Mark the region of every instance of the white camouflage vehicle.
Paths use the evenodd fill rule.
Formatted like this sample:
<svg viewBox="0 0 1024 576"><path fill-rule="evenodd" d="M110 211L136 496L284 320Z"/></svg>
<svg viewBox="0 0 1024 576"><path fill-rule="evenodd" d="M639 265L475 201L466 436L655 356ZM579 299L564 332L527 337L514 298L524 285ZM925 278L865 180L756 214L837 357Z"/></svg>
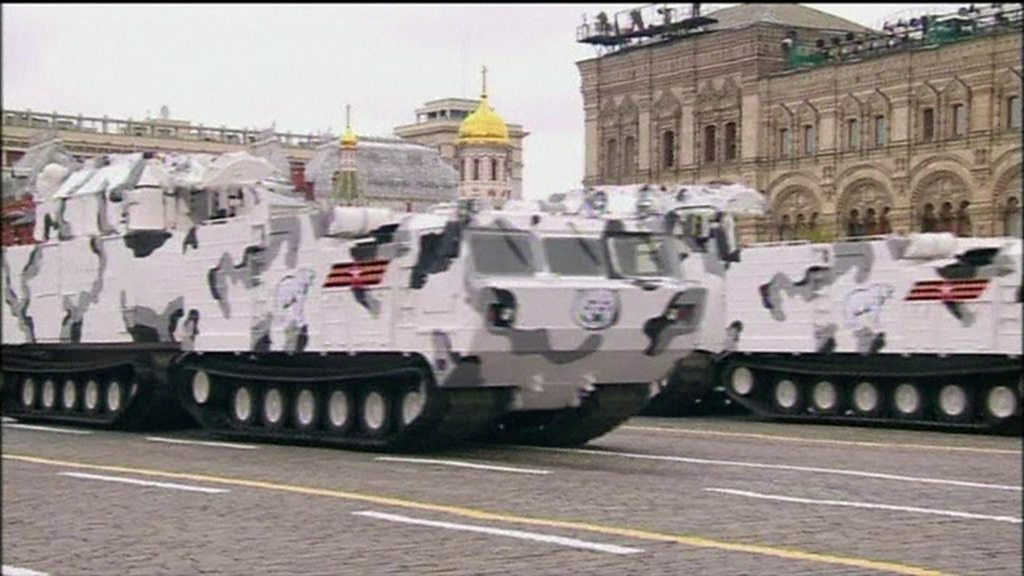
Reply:
<svg viewBox="0 0 1024 576"><path fill-rule="evenodd" d="M1022 386L1021 242L1020 238L957 238L945 232L844 240L832 243L788 242L738 248L733 232L735 216L764 213L766 205L755 190L734 186L682 186L673 190L640 186L607 188L575 193L579 196L649 197L684 246L681 266L687 278L707 287L707 306L695 352L686 358L654 405L685 404L704 398L711 388L721 383L731 399L761 415L785 420L892 423L979 430L1014 430L1020 426Z"/></svg>
<svg viewBox="0 0 1024 576"><path fill-rule="evenodd" d="M266 161L243 153L221 155L115 155L99 158L72 172L51 164L38 177L36 244L3 249L3 412L21 419L89 423L107 426L148 426L180 404L205 428L230 437L313 442L374 449L434 447L487 430L504 438L558 445L580 444L608 431L640 410L650 396L650 383L665 376L679 357L693 349L704 291L679 281L672 238L636 219L592 219L539 212L475 210L469 205L436 208L433 213L393 214L384 209L352 207L319 208L295 196Z"/></svg>

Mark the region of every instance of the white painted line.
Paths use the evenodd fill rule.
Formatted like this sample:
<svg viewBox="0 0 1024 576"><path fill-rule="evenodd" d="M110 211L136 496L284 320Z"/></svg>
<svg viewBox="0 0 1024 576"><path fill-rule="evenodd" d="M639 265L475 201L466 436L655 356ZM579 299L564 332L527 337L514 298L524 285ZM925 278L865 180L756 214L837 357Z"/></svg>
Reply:
<svg viewBox="0 0 1024 576"><path fill-rule="evenodd" d="M713 436L750 438L777 441L811 443L831 445L920 450L935 450L998 454L1019 455L1023 453L1019 450L942 445L912 444L901 444L859 441L852 441L806 438L754 433L744 433L649 426L622 426L617 430L668 433L689 434Z"/></svg>
<svg viewBox="0 0 1024 576"><path fill-rule="evenodd" d="M87 430L81 430L66 428L58 428L46 426L23 424L14 424L4 423L2 427L9 428L20 429L51 432L78 435L88 435L93 433Z"/></svg>
<svg viewBox="0 0 1024 576"><path fill-rule="evenodd" d="M860 502L829 500L818 500L766 494L739 490L716 488L705 488L706 491L743 496L752 498L829 506L837 506L909 512L938 515L961 518L998 521L1020 524L1023 519L1010 516L994 516L956 511Z"/></svg>
<svg viewBox="0 0 1024 576"><path fill-rule="evenodd" d="M838 475L929 484L1011 491L1021 491L1021 485L990 484L955 480L906 476L865 471L773 464L737 461L714 460L671 456L604 451L588 449L521 446L520 448L563 453L573 453L612 457L697 464L730 466L763 469L781 470Z"/></svg>
<svg viewBox="0 0 1024 576"><path fill-rule="evenodd" d="M91 479L123 483L144 486L199 492L212 494L229 492L229 489L211 488L171 483L147 481L129 478L116 477L73 472L60 472L59 475L84 479Z"/></svg>
<svg viewBox="0 0 1024 576"><path fill-rule="evenodd" d="M17 422L17 419L11 418L12 417L2 416L4 417L0 417L0 422L5 423L12 423Z"/></svg>
<svg viewBox="0 0 1024 576"><path fill-rule="evenodd" d="M641 553L643 549L596 543L577 539L539 533L523 531L428 520L413 518L407 516L369 511L360 511L351 513L355 515L394 522L480 533L541 542L576 548L621 555Z"/></svg>
<svg viewBox="0 0 1024 576"><path fill-rule="evenodd" d="M209 447L216 447L248 450L257 450L257 446L251 445L211 441L198 441L156 437L146 437L147 441L171 444L204 446Z"/></svg>
<svg viewBox="0 0 1024 576"><path fill-rule="evenodd" d="M2 568L2 576L50 576L46 573L18 567L3 565Z"/></svg>
<svg viewBox="0 0 1024 576"><path fill-rule="evenodd" d="M391 457L383 456L374 458L378 461L389 462L411 463L432 464L481 470L516 473L541 475L545 475L551 472L547 470L481 464L449 460L421 458Z"/></svg>

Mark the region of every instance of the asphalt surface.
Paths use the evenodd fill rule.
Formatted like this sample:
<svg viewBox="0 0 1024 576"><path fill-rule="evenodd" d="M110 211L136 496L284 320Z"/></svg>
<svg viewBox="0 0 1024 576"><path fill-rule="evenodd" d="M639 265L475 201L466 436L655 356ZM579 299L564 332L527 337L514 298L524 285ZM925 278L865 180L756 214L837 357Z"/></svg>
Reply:
<svg viewBox="0 0 1024 576"><path fill-rule="evenodd" d="M476 444L428 454L386 455L287 445L223 443L196 430L153 433L124 433L60 427L27 427L6 419L2 429L2 561L5 575L370 574L1022 574L1022 462L1020 438L934 432L760 423L747 417L717 418L639 418L576 451Z"/></svg>

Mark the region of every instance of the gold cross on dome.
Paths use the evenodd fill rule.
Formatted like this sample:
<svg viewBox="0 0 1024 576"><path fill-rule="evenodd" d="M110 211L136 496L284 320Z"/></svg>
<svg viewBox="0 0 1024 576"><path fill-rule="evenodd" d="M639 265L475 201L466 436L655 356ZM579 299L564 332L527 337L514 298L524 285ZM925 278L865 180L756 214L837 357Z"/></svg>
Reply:
<svg viewBox="0 0 1024 576"><path fill-rule="evenodd" d="M487 93L487 67L483 65L481 70L482 74L482 93L485 97Z"/></svg>

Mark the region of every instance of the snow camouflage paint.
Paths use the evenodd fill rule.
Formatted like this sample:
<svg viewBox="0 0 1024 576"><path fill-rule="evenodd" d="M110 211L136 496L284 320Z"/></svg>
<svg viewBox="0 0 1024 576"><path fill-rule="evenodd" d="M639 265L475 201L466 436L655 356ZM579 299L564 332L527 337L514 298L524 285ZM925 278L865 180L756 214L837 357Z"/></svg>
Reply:
<svg viewBox="0 0 1024 576"><path fill-rule="evenodd" d="M8 247L2 252L4 345L155 345L179 351L246 353L329 353L401 352L422 357L440 387L508 386L518 389L517 409L561 408L578 405L581 393L597 384L642 383L662 379L679 359L694 348L700 313L678 320L664 320L673 302L684 302L702 310L705 293L698 285L681 281L674 267L654 274L553 274L543 241L549 237L586 239L602 246L620 235L663 238L663 229L623 217L608 228L606 220L579 216L482 210L464 214L451 205L426 213L392 215L338 206L327 211L298 199L269 163L245 153L221 155L128 155L96 160L66 176L56 193L38 199L40 215L53 215L57 235L39 236L34 246ZM530 265L525 269L505 268L493 256L507 256L511 239ZM579 327L579 298L585 298L588 330Z"/></svg>

